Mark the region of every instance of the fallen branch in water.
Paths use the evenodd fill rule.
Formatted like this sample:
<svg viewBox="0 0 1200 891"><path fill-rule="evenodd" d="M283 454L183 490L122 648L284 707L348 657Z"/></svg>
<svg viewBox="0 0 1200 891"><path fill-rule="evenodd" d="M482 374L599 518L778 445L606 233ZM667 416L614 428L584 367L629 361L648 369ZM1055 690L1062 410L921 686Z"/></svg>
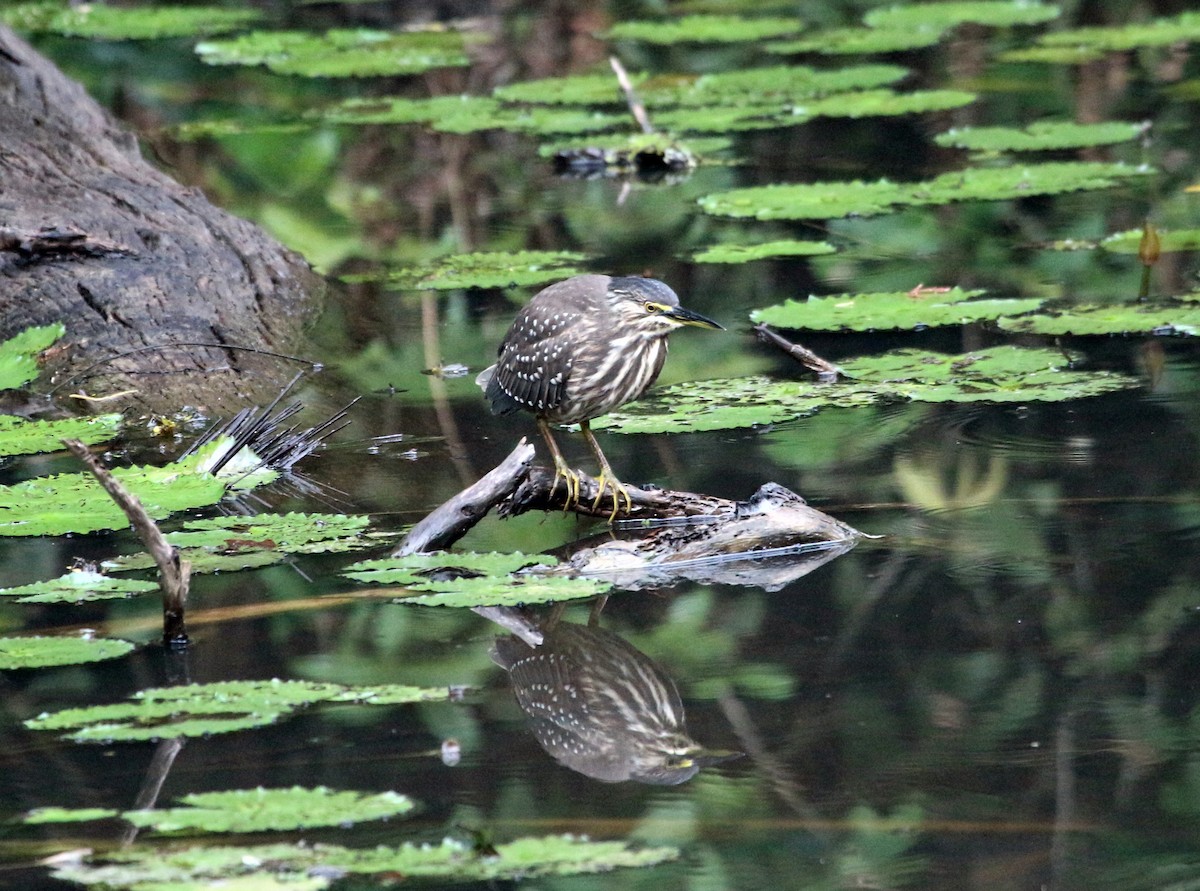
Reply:
<svg viewBox="0 0 1200 891"><path fill-rule="evenodd" d="M191 567L189 562L180 560L178 550L168 542L135 495L131 493L102 466L80 440L64 439L63 443L69 451L83 463L113 500L127 516L135 532L149 551L158 568L163 607L163 641L168 648L184 649L188 644L185 621Z"/></svg>
<svg viewBox="0 0 1200 891"><path fill-rule="evenodd" d="M791 342L777 333L766 324L757 324L753 329L760 340L779 349L811 370L817 373L822 380L835 381L843 373L840 367L826 360L807 348Z"/></svg>

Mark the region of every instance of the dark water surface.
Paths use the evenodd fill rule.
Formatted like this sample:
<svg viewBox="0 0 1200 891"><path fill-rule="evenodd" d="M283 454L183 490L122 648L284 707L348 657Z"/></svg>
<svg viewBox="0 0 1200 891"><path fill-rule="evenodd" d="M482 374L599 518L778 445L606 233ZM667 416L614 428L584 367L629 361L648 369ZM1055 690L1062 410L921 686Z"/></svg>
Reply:
<svg viewBox="0 0 1200 891"><path fill-rule="evenodd" d="M0 817L47 805L130 808L151 769L154 744L81 745L24 729L23 719L69 706L111 702L186 674L192 681L267 678L470 687L464 701L389 708L317 707L268 728L187 741L164 781L161 803L201 790L301 785L409 793L423 805L414 818L305 835L359 846L483 830L496 841L561 831L681 847L677 863L595 877L538 879L531 888L1190 888L1200 881L1200 549L1200 360L1190 339L1134 337L1064 341L1093 364L1142 376L1140 390L1061 403L836 407L779 425L672 436L601 435L602 446L623 480L741 499L773 480L862 531L878 536L781 590L693 585L612 594L600 623L657 662L678 686L690 736L710 747L747 753L674 786L600 782L553 762L532 734L488 648L499 630L472 612L320 598L356 590L338 572L352 557L307 557L279 567L195 579L192 652L180 668L155 645L159 608L153 598L73 607L0 607L5 633L47 633L83 625L146 645L122 660L85 667L5 673L0 721ZM978 91L978 103L950 113L865 121L828 120L737 137L738 166L705 167L678 183L558 180L533 139L496 132L459 137L400 126L177 142L159 128L186 119L320 105L348 95L483 93L498 83L601 65L610 47L577 34L603 27L612 13L551 3L504 18L506 33L473 68L392 81L313 82L196 64L176 45L40 40L38 45L141 129L169 171L314 256L330 272L369 268L363 256L414 262L453 251L532 248L588 251L596 271L652 272L729 332L681 331L661 381L804 372L753 342L747 311L804 294L946 285L985 287L995 296L1054 296L1085 303L1131 299L1142 273L1135 255L1041 251L1054 238L1096 238L1153 219L1173 229L1196 225L1200 197L1180 191L1198 180L1195 48L1116 55L1097 67L1000 64L993 53L1021 41L1012 32L971 32L933 49L888 58L913 70L910 83ZM530 289L430 293L337 285L309 353L330 368L304 385L310 422L358 397L347 429L301 468L315 495L279 486L239 509L369 512L377 529L400 530L495 465L533 425L530 418L491 418L472 382ZM928 177L967 162L929 139L952 124L1024 124L1043 116L1153 121L1150 139L1088 154L1155 165L1154 183L1029 201L971 203L819 225L733 223L700 214L694 199L719 188L776 181ZM74 557L99 559L137 547L126 534L0 542L0 586L56 577ZM550 513L482 523L460 548L541 553L604 528ZM955 352L1008 340L981 326L900 334L799 337L832 361L904 345ZM113 845L116 830L11 829L3 888L59 887L41 871L15 867L63 848ZM717 241L832 235L844 252L829 258L705 266L685 258ZM649 50L631 45L623 50L629 68L671 72L774 63L754 48ZM1152 288L1163 295L1195 290L1196 256L1165 254ZM59 459L6 468L6 482L70 465ZM445 380L420 374L432 361L466 364L471 374ZM439 747L451 737L462 746L461 764L444 766ZM581 439L563 435L570 459L591 467ZM566 620L587 623L587 603L568 607ZM395 878L357 878L353 887L382 887Z"/></svg>

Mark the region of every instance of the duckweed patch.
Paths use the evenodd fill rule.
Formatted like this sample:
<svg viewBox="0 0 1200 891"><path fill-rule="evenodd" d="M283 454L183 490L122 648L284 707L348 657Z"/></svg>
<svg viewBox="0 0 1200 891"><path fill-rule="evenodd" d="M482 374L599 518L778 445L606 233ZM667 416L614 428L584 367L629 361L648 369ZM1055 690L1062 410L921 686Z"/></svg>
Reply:
<svg viewBox="0 0 1200 891"><path fill-rule="evenodd" d="M977 299L985 292L977 290L963 290L956 287L940 293L933 291L921 294L898 292L845 294L794 300L753 311L750 317L755 321L797 330L850 331L914 330L962 324L1030 312L1042 306L1042 299Z"/></svg>
<svg viewBox="0 0 1200 891"><path fill-rule="evenodd" d="M971 200L1005 200L1075 191L1111 188L1131 178L1148 174L1147 168L1117 163L1080 162L1048 162L1014 167L972 168L943 174L931 180L913 183L894 183L888 180L765 185L709 194L698 200L702 209L711 214L764 220L781 219L828 219L847 216L871 216L887 212L894 207L906 205L932 205Z"/></svg>

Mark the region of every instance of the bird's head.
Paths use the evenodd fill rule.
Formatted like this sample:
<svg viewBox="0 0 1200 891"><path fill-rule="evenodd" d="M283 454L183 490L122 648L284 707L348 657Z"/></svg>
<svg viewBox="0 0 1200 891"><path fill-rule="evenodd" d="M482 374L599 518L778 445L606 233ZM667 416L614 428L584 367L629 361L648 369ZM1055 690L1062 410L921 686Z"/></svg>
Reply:
<svg viewBox="0 0 1200 891"><path fill-rule="evenodd" d="M609 281L608 294L611 305L625 323L651 334L666 334L679 327L688 325L723 331L723 326L705 316L682 307L676 294L668 285L655 279L639 277L614 277Z"/></svg>

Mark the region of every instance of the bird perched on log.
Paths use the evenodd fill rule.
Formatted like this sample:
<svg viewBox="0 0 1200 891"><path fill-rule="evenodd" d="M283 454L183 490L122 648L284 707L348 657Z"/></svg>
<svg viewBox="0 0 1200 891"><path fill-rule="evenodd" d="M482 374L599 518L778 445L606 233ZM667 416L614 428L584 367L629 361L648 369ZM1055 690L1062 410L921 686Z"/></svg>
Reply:
<svg viewBox="0 0 1200 891"><path fill-rule="evenodd" d="M657 379L667 355L667 335L683 325L722 330L717 322L680 306L678 297L668 285L653 278L578 275L544 288L519 312L498 350L498 362L481 372L476 380L495 414L509 414L522 409L533 414L555 464L554 490L562 478L567 486L567 507L579 502L580 475L567 464L548 425L578 423L600 467L599 490L591 508L597 509L607 488L613 495L612 521L623 506L626 513L633 507L630 494L614 473L590 430L589 421L641 396Z"/></svg>

